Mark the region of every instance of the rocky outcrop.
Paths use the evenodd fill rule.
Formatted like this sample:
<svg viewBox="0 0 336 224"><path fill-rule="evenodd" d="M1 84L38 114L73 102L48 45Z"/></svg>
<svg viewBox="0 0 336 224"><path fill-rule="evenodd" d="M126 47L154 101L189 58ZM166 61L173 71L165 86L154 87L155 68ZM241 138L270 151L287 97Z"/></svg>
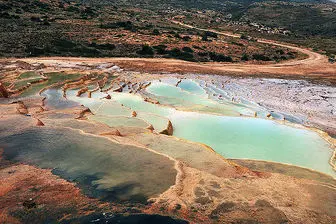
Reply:
<svg viewBox="0 0 336 224"><path fill-rule="evenodd" d="M122 135L118 129L116 129L113 131L102 133L99 135L106 136L111 135L116 136L120 136L121 138Z"/></svg>
<svg viewBox="0 0 336 224"><path fill-rule="evenodd" d="M145 89L152 84L151 83L150 81L149 83L145 84L141 84L140 89L140 90Z"/></svg>
<svg viewBox="0 0 336 224"><path fill-rule="evenodd" d="M122 136L119 130L117 129L116 128L115 135L118 136Z"/></svg>
<svg viewBox="0 0 336 224"><path fill-rule="evenodd" d="M82 119L83 118L86 113L87 115L87 113L92 115L93 114L89 108L86 108L82 109L79 113L78 117L75 118L77 119Z"/></svg>
<svg viewBox="0 0 336 224"><path fill-rule="evenodd" d="M123 88L124 87L120 86L119 87L113 90L113 92L122 92Z"/></svg>
<svg viewBox="0 0 336 224"><path fill-rule="evenodd" d="M17 107L16 108L18 113L20 114L24 114L24 115L28 114L28 110L26 106L22 101L17 101L19 102L15 102L17 103Z"/></svg>
<svg viewBox="0 0 336 224"><path fill-rule="evenodd" d="M85 87L81 89L77 92L76 96L78 97L87 92L88 91L88 87Z"/></svg>
<svg viewBox="0 0 336 224"><path fill-rule="evenodd" d="M135 111L132 112L132 117L136 117L137 116L137 112Z"/></svg>
<svg viewBox="0 0 336 224"><path fill-rule="evenodd" d="M8 98L9 97L9 93L6 88L1 82L0 85L0 97Z"/></svg>
<svg viewBox="0 0 336 224"><path fill-rule="evenodd" d="M111 99L111 95L108 94L105 98L106 99L110 100Z"/></svg>
<svg viewBox="0 0 336 224"><path fill-rule="evenodd" d="M143 100L146 102L148 102L154 104L160 104L159 101L155 100L156 99L152 99L148 97Z"/></svg>
<svg viewBox="0 0 336 224"><path fill-rule="evenodd" d="M37 119L36 127L37 126L44 126L44 124L41 120Z"/></svg>
<svg viewBox="0 0 336 224"><path fill-rule="evenodd" d="M152 132L154 131L154 127L150 124L150 125L145 128L149 130Z"/></svg>
<svg viewBox="0 0 336 224"><path fill-rule="evenodd" d="M98 81L98 85L101 90L105 87L106 84L108 79L106 75L103 79Z"/></svg>
<svg viewBox="0 0 336 224"><path fill-rule="evenodd" d="M168 121L168 124L166 129L160 132L160 134L162 134L169 135L169 136L173 135L173 126L171 122L172 121Z"/></svg>

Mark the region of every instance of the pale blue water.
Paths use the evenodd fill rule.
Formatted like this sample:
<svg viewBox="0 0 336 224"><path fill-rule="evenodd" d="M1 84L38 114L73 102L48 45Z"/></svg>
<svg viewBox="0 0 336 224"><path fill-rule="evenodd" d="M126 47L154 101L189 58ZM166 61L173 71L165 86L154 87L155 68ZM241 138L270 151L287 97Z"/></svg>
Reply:
<svg viewBox="0 0 336 224"><path fill-rule="evenodd" d="M168 118L173 124L175 136L189 140L206 144L213 148L215 151L227 158L240 158L270 161L291 164L312 169L335 176L336 174L328 162L332 154L332 150L329 144L315 132L307 129L294 127L280 124L272 120L244 117L238 117L224 116L206 113L182 111L168 106L157 105L145 102L141 96L124 93L111 93L113 99L123 105L142 114L141 118L146 119L146 114L152 114ZM217 112L221 115L224 110L241 111L244 107L234 103L225 102L225 106L213 100L206 97L207 93L202 93L194 86L196 82L185 82L183 86L175 87L174 85L163 82L154 82L147 90L147 91L154 95L169 98L173 102L186 105L192 109L198 105L208 108L209 112ZM260 108L260 113L265 113L265 109L252 105L246 105L246 110ZM155 126L161 125L154 118L149 121ZM84 99L79 97L81 103L85 104ZM104 110L104 114L108 114L109 110ZM90 98L88 103L94 105ZM95 99L97 102L102 100ZM110 110L115 111L112 107ZM72 98L75 100L79 98Z"/></svg>

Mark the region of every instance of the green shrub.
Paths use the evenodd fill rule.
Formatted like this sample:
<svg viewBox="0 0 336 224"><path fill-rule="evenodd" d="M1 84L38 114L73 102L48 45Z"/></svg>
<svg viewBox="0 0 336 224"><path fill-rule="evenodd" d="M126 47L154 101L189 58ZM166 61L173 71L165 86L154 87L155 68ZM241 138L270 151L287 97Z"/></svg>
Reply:
<svg viewBox="0 0 336 224"><path fill-rule="evenodd" d="M154 29L152 33L154 35L160 35L160 33L158 29Z"/></svg>
<svg viewBox="0 0 336 224"><path fill-rule="evenodd" d="M242 61L248 61L249 59L248 55L247 54L243 54L243 56L241 58Z"/></svg>
<svg viewBox="0 0 336 224"><path fill-rule="evenodd" d="M181 59L181 60L194 61L194 57L193 54L192 54L188 52L184 52L177 48L175 48L170 51L169 50L169 55L174 58Z"/></svg>
<svg viewBox="0 0 336 224"><path fill-rule="evenodd" d="M143 45L141 50L137 51L138 54L143 55L154 55L154 51L153 48L147 45Z"/></svg>
<svg viewBox="0 0 336 224"><path fill-rule="evenodd" d="M194 51L189 47L184 47L181 49L185 52L193 53Z"/></svg>
<svg viewBox="0 0 336 224"><path fill-rule="evenodd" d="M167 54L168 53L166 49L168 47L165 45L158 45L153 47L156 51L157 53L162 55L163 54Z"/></svg>
<svg viewBox="0 0 336 224"><path fill-rule="evenodd" d="M267 61L272 61L270 60L272 59L267 56L260 54L253 54L252 57L254 60Z"/></svg>
<svg viewBox="0 0 336 224"><path fill-rule="evenodd" d="M221 62L231 62L234 60L230 57L232 56L226 56L222 54L218 54L214 52L210 52L209 54L210 58L212 61Z"/></svg>

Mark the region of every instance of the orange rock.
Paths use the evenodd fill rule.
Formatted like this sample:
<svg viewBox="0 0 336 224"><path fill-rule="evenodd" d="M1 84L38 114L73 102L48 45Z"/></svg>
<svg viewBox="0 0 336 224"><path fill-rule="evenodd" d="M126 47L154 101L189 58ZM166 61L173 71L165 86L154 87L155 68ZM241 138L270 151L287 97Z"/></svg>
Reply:
<svg viewBox="0 0 336 224"><path fill-rule="evenodd" d="M115 135L118 136L122 136L119 130L117 129L116 128Z"/></svg>
<svg viewBox="0 0 336 224"><path fill-rule="evenodd" d="M44 126L44 124L41 120L37 119L36 127L37 126Z"/></svg>
<svg viewBox="0 0 336 224"><path fill-rule="evenodd" d="M1 83L0 84L0 97L8 98L9 96L9 94L5 86Z"/></svg>
<svg viewBox="0 0 336 224"><path fill-rule="evenodd" d="M154 127L150 124L148 127L145 128L151 131L154 131Z"/></svg>

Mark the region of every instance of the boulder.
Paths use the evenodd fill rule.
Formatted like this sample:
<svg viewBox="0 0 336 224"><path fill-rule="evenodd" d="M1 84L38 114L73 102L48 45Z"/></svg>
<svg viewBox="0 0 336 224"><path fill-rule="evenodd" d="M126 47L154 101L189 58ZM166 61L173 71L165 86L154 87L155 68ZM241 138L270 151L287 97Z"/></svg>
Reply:
<svg viewBox="0 0 336 224"><path fill-rule="evenodd" d="M135 111L132 112L132 117L136 117L137 116L137 112Z"/></svg>

